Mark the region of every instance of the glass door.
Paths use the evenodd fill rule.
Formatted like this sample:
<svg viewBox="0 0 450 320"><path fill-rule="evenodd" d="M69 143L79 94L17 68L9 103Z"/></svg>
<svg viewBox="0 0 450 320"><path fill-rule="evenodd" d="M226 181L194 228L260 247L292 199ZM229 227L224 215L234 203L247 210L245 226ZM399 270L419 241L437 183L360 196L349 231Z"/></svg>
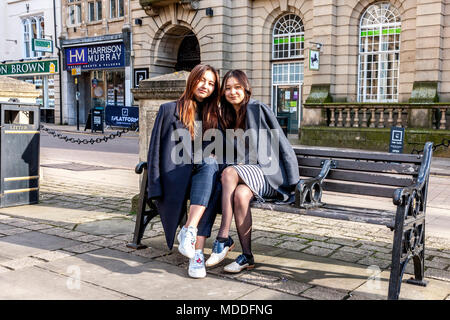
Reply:
<svg viewBox="0 0 450 320"><path fill-rule="evenodd" d="M274 85L274 102L277 117L280 123L287 123L287 132L290 134L297 134L302 116L301 111L301 85Z"/></svg>

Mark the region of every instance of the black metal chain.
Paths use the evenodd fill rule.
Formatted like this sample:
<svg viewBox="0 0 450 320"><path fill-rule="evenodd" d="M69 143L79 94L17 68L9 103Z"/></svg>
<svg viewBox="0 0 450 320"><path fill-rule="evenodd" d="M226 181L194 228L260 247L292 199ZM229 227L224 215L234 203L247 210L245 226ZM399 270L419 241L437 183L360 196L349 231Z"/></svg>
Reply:
<svg viewBox="0 0 450 320"><path fill-rule="evenodd" d="M40 125L40 129L46 132L50 135L57 138L65 141L66 142L76 143L79 144L83 143L84 144L92 144L97 143L106 142L109 140L115 139L117 137L121 137L121 135L128 132L132 130L135 131L138 127L138 122L137 122L130 124L132 125L128 128L123 128L123 129L116 132L117 133L112 133L108 136L103 136L102 138L98 138L84 139L69 137L60 133L59 133L52 129L44 127L43 125Z"/></svg>
<svg viewBox="0 0 450 320"><path fill-rule="evenodd" d="M450 147L450 139L444 138L441 143L433 145L432 150L434 151L439 147ZM411 154L415 154L415 153L419 154L423 153L423 149L421 150L419 150L414 147L412 151L411 150ZM417 143L410 143L409 144L417 145L421 145L423 144Z"/></svg>

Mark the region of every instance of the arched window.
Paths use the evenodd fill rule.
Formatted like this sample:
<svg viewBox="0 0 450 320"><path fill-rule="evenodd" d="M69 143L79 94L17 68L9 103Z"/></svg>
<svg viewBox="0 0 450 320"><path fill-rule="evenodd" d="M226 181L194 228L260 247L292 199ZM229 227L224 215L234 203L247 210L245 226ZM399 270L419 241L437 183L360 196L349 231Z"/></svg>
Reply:
<svg viewBox="0 0 450 320"><path fill-rule="evenodd" d="M360 21L359 48L358 100L360 102L398 102L398 89L400 44L401 24L400 14L397 9L388 2L380 2L370 6L363 15Z"/></svg>
<svg viewBox="0 0 450 320"><path fill-rule="evenodd" d="M281 17L276 23L273 30L273 59L298 58L303 57L304 45L304 28L300 17L294 14L288 14Z"/></svg>
<svg viewBox="0 0 450 320"><path fill-rule="evenodd" d="M31 48L30 29L30 20L28 19L22 21L23 25L24 45L24 57L27 58L31 56Z"/></svg>
<svg viewBox="0 0 450 320"><path fill-rule="evenodd" d="M24 52L24 57L27 58L38 57L43 56L43 52L37 52L33 51L33 39L44 39L45 35L44 17L40 16L41 17L28 17L22 21L23 26Z"/></svg>
<svg viewBox="0 0 450 320"><path fill-rule="evenodd" d="M272 36L272 56L273 60L272 67L272 106L275 113L278 117L284 121L281 125L286 128L288 133L297 133L299 124L301 119L301 106L302 98L301 87L303 82L304 68L304 30L303 23L300 17L294 14L286 14L277 21L274 26Z"/></svg>

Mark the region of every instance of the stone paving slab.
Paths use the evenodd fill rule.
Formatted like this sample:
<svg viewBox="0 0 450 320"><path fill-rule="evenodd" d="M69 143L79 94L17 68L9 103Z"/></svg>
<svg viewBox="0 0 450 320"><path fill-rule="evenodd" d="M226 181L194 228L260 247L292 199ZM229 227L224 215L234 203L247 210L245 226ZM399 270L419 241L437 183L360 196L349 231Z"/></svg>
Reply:
<svg viewBox="0 0 450 320"><path fill-rule="evenodd" d="M7 258L14 259L27 257L33 255L38 255L45 252L72 246L79 244L79 242L68 239L61 238L56 236L49 235L34 231L30 231L25 233L0 238L0 251L2 255Z"/></svg>
<svg viewBox="0 0 450 320"><path fill-rule="evenodd" d="M427 287L418 286L406 283L407 279L412 278L406 274L403 278L399 299L410 300L442 300L447 298L450 293L450 282L426 278L428 282ZM355 294L362 295L374 299L386 299L389 285L389 272L384 271L381 273L373 274L373 279L365 283L352 292Z"/></svg>
<svg viewBox="0 0 450 320"><path fill-rule="evenodd" d="M119 292L103 288L94 284L82 283L78 289L76 280L53 272L36 267L29 267L18 271L0 272L0 299L3 300L67 300L125 300L135 299Z"/></svg>
<svg viewBox="0 0 450 320"><path fill-rule="evenodd" d="M142 299L172 299L179 300L214 299L238 299L260 288L259 287L213 276L201 280L189 278L186 270L166 263L134 256L130 254L106 249L96 251L59 260L45 264L45 268L64 275L70 276L66 269L68 265L79 267L82 286L86 282L134 297Z"/></svg>

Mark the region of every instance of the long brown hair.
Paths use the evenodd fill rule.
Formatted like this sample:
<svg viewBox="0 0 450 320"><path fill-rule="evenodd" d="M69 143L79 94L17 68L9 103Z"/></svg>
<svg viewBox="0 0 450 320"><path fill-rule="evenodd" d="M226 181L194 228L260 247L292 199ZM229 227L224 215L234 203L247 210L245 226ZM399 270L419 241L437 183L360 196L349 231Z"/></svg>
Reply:
<svg viewBox="0 0 450 320"><path fill-rule="evenodd" d="M179 113L181 122L187 127L192 137L194 137L194 128L195 114L197 106L197 103L194 96L194 92L198 83L206 71L211 71L216 77L214 90L210 96L204 99L204 105L202 113L202 121L203 132L209 129L218 127L218 118L219 110L218 108L220 85L218 72L210 65L199 64L193 68L188 77L185 91L183 93L177 102L177 106Z"/></svg>
<svg viewBox="0 0 450 320"><path fill-rule="evenodd" d="M248 78L244 72L240 70L229 70L225 75L222 81L222 84L220 92L220 101L221 107L220 122L224 129L239 129L237 128L245 129L246 113L246 108L251 96L252 90ZM235 108L226 100L225 93L226 84L229 78L235 78L239 84L243 87L245 92L245 96L243 100L240 105L238 112L236 112Z"/></svg>

